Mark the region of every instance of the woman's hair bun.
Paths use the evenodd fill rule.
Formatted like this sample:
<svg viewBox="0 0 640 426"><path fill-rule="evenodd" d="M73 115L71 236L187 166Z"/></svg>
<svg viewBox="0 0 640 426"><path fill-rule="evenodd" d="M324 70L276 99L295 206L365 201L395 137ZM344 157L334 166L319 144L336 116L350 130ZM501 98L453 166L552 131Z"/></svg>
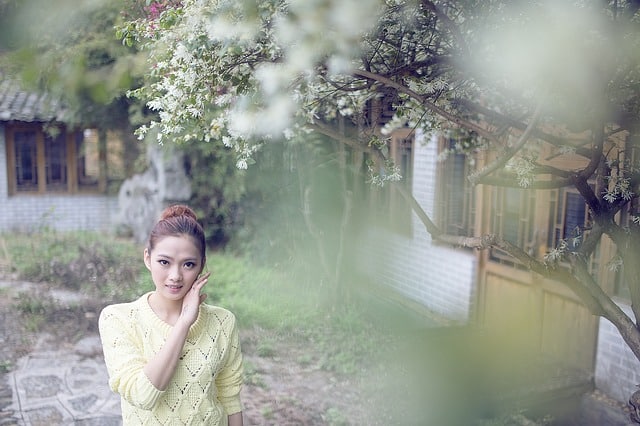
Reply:
<svg viewBox="0 0 640 426"><path fill-rule="evenodd" d="M191 218L197 221L197 217L194 211L189 207L185 205L173 205L168 207L163 211L161 215L160 220L164 220L175 217L186 216Z"/></svg>

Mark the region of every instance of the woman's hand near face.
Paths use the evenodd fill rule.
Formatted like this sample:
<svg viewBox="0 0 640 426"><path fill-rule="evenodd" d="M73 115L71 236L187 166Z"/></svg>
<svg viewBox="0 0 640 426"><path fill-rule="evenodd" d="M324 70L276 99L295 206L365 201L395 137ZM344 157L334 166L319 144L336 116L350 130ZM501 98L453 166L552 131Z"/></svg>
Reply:
<svg viewBox="0 0 640 426"><path fill-rule="evenodd" d="M201 290L207 282L211 272L207 272L207 273L197 278L190 289L184 297L182 305L182 310L180 316L179 321L183 321L190 326L196 321L198 314L200 304L206 299L207 295L205 294L201 294Z"/></svg>

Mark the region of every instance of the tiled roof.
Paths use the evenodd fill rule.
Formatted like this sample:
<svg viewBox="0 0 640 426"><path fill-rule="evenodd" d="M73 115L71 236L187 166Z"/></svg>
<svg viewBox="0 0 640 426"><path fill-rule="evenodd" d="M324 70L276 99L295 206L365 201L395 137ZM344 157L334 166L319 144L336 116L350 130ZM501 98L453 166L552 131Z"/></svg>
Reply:
<svg viewBox="0 0 640 426"><path fill-rule="evenodd" d="M19 83L14 80L5 77L0 72L0 121L45 122L55 120L61 117L62 113L60 103L45 94L28 92L22 89Z"/></svg>

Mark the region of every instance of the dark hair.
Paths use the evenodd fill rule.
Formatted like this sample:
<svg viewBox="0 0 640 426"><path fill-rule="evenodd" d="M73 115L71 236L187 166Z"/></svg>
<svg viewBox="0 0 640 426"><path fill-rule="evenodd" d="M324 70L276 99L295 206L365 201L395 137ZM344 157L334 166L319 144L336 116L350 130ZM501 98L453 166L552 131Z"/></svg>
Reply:
<svg viewBox="0 0 640 426"><path fill-rule="evenodd" d="M205 252L206 248L204 230L197 220L195 212L189 207L185 205L173 205L168 207L163 211L159 220L151 230L147 247L148 251L151 252L159 240L168 236L178 236L185 235L191 238L196 247L201 253L202 260L205 260Z"/></svg>

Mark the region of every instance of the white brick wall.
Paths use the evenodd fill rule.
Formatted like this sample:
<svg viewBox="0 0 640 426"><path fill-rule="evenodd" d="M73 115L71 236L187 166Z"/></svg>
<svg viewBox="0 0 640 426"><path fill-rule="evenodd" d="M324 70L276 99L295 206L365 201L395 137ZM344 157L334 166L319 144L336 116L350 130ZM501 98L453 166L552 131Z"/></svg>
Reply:
<svg viewBox="0 0 640 426"><path fill-rule="evenodd" d="M108 231L112 229L117 212L117 197L95 194L74 194L70 195L62 194L33 195L23 194L9 197L8 192L6 150L4 128L0 124L0 231L35 231L46 227L63 231L70 230L93 230Z"/></svg>
<svg viewBox="0 0 640 426"><path fill-rule="evenodd" d="M640 363L625 343L616 328L606 319L600 318L599 322L598 341L596 357L596 368L595 375L596 387L612 397L620 401L627 401L630 395L639 389L636 385L640 384ZM632 319L634 317L630 307L624 304L618 304Z"/></svg>
<svg viewBox="0 0 640 426"><path fill-rule="evenodd" d="M116 216L117 210L117 198L100 195L18 195L1 200L2 206L0 213L0 231L34 231L47 228L63 231L82 230L111 231L113 226L113 220Z"/></svg>
<svg viewBox="0 0 640 426"><path fill-rule="evenodd" d="M370 230L363 240L363 256L361 260L363 268L375 282L390 286L406 297L422 304L428 309L455 321L467 322L473 309L476 271L476 259L472 253L432 244L431 238L415 214L413 214L413 237L407 237L385 229ZM417 201L428 214L432 214L434 209L437 145L436 141L425 141L423 135L418 135L414 149L413 194Z"/></svg>

